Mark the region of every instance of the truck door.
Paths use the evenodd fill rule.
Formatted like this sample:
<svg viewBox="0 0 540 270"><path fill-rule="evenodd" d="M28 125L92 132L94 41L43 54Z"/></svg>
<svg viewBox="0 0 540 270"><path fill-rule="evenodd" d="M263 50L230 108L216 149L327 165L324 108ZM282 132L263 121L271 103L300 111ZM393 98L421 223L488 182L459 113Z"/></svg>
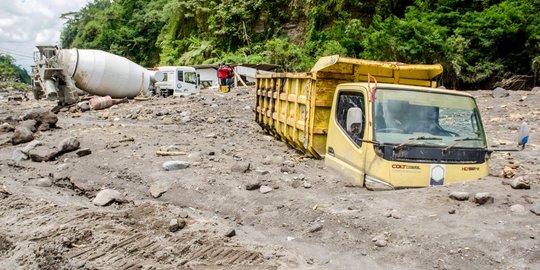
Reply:
<svg viewBox="0 0 540 270"><path fill-rule="evenodd" d="M366 105L366 96L363 92L356 90L352 91L344 90L338 90L334 102L333 108L330 119L327 140L327 153L325 157L325 161L326 165L337 170L350 177L356 184L363 185L364 181L365 161L366 148L368 144L364 142L367 128L366 115L367 110Z"/></svg>
<svg viewBox="0 0 540 270"><path fill-rule="evenodd" d="M177 75L176 77L174 95L182 95L184 92L185 87L184 78L184 74L183 70L177 70Z"/></svg>
<svg viewBox="0 0 540 270"><path fill-rule="evenodd" d="M192 94L197 93L199 92L198 79L197 73L194 71L184 71L184 86L183 93L188 94Z"/></svg>

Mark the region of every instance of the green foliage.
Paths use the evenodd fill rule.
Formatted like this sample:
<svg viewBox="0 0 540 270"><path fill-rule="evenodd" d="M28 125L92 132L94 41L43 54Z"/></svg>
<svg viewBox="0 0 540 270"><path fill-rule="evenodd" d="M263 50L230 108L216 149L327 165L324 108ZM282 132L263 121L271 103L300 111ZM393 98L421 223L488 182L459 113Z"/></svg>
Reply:
<svg viewBox="0 0 540 270"><path fill-rule="evenodd" d="M10 55L0 54L0 81L13 81L26 84L30 83L30 77L26 70L16 65L15 64L14 60Z"/></svg>
<svg viewBox="0 0 540 270"><path fill-rule="evenodd" d="M540 72L540 16L536 16L540 11L540 2L523 0L357 0L247 0L243 1L223 0L95 0L67 20L62 35L62 46L101 49L126 57L145 66L164 65L187 65L224 62L237 63L266 63L279 64L282 71L308 71L316 60L322 56L337 54L344 56L386 61L398 61L410 63L441 63L446 68L442 78L445 84L457 87L485 87L514 74L536 74Z"/></svg>

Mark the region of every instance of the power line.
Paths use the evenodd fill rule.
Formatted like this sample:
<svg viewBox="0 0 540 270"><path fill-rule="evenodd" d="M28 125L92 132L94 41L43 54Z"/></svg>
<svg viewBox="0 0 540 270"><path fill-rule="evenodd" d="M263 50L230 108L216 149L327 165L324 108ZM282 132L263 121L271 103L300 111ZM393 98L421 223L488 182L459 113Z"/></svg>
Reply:
<svg viewBox="0 0 540 270"><path fill-rule="evenodd" d="M26 58L33 59L33 57L31 56L26 55L18 52L14 52L6 49L0 48L0 53L8 54L13 56L17 56Z"/></svg>
<svg viewBox="0 0 540 270"><path fill-rule="evenodd" d="M31 41L0 41L0 43L10 43L25 44L32 44L35 42Z"/></svg>

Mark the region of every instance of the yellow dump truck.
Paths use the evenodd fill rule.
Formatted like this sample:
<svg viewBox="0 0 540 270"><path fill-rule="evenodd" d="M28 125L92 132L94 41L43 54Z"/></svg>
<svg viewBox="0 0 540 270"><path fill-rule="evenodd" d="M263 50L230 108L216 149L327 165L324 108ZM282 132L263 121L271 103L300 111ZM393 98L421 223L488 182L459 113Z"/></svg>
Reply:
<svg viewBox="0 0 540 270"><path fill-rule="evenodd" d="M379 62L333 56L321 58L309 73L277 73L257 76L255 119L264 130L304 153L317 158L324 158L327 166L336 169L352 179L355 183L375 190L442 185L447 183L473 180L487 175L489 153L480 114L475 99L467 93L437 88L436 77L442 73L442 65L410 65L392 62Z"/></svg>

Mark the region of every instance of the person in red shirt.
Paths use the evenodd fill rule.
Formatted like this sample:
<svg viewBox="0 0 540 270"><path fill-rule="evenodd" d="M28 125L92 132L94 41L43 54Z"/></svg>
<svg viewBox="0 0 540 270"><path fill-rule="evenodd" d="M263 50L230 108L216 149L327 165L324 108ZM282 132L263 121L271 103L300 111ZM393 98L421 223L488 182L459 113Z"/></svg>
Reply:
<svg viewBox="0 0 540 270"><path fill-rule="evenodd" d="M225 63L221 63L219 66L218 70L218 74L219 82L220 86L227 85L227 75L229 74L229 70L226 66Z"/></svg>

